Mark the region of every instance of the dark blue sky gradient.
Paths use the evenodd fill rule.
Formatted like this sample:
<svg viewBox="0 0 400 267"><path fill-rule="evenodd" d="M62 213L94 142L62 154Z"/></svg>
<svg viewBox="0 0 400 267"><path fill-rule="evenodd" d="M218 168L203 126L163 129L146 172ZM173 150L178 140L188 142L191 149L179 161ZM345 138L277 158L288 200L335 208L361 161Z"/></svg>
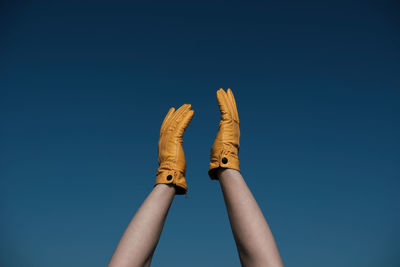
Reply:
<svg viewBox="0 0 400 267"><path fill-rule="evenodd" d="M219 114L215 93L219 87L232 88L237 99L242 133L240 157L243 174L271 226L286 266L350 267L399 266L400 140L400 33L399 4L394 1L295 1L257 2L187 1L183 2L52 1L3 3L0 12L0 266L77 266L105 266L130 219L153 186L157 164L157 144L160 125L169 107L191 102L196 114L184 137L189 197L177 197L172 206L152 266L240 266L219 186L207 176L209 151L218 128Z"/></svg>

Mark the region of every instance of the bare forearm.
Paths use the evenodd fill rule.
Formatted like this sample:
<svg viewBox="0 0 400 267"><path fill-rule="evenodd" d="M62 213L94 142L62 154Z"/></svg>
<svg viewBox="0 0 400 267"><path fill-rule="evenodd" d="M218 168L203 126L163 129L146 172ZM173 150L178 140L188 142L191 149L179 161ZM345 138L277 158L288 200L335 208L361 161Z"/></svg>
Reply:
<svg viewBox="0 0 400 267"><path fill-rule="evenodd" d="M237 246L241 261L243 266L283 266L281 259L272 234L268 225L258 205L251 192L247 186L243 178L239 172L231 169L218 169L218 176L223 193L233 233Z"/></svg>
<svg viewBox="0 0 400 267"><path fill-rule="evenodd" d="M163 226L170 206L173 200L175 193L175 188L171 186L163 184L160 184L155 186L152 191L135 214L124 233L112 257L108 266L111 267L124 267L149 266L153 254L160 237Z"/></svg>

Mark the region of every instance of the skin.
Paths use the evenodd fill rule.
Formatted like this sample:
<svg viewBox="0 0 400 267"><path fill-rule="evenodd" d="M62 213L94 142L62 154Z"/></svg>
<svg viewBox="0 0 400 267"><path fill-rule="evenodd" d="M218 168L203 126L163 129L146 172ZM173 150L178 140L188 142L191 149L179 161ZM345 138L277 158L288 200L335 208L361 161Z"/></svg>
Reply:
<svg viewBox="0 0 400 267"><path fill-rule="evenodd" d="M164 184L157 184L142 204L132 219L124 233L108 265L110 267L125 267L150 266L151 261L158 242L171 204L175 195L175 187Z"/></svg>
<svg viewBox="0 0 400 267"><path fill-rule="evenodd" d="M257 203L242 176L238 171L231 169L225 169L219 168L217 171L227 210L232 230L242 266L249 266L256 267L260 266L267 267L282 267L283 264L280 256L272 233Z"/></svg>
<svg viewBox="0 0 400 267"><path fill-rule="evenodd" d="M262 267L282 267L283 265L272 233L257 203L242 176L238 171L231 169L226 169L218 168L217 173L224 198L232 230L239 254L242 266ZM151 261L158 242L171 204L174 198L176 192L174 187L166 184L160 184L155 186L152 191L140 207L132 219L121 239L109 263L108 267L125 267L150 266Z"/></svg>

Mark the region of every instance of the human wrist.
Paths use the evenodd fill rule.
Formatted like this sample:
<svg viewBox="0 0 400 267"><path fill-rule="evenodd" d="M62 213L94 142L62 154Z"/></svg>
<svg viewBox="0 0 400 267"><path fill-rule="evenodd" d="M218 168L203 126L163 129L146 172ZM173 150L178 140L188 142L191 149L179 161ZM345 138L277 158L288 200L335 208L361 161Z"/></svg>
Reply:
<svg viewBox="0 0 400 267"><path fill-rule="evenodd" d="M176 186L172 184L157 184L155 185L153 190L157 190L162 191L166 193L170 193L174 195L176 194Z"/></svg>
<svg viewBox="0 0 400 267"><path fill-rule="evenodd" d="M239 173L240 175L240 172L234 169L228 168L223 168L222 167L215 169L216 175L219 179L220 179L224 177L234 175L235 173Z"/></svg>

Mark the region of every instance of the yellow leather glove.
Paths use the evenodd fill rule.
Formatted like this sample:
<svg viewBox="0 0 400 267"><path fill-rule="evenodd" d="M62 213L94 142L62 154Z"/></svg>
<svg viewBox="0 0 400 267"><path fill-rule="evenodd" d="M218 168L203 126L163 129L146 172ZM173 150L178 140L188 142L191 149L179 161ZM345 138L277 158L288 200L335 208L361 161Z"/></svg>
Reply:
<svg viewBox="0 0 400 267"><path fill-rule="evenodd" d="M182 145L183 140L182 137L185 130L192 118L194 113L190 104L183 104L177 111L172 107L167 114L162 124L160 132L160 138L158 144L158 159L159 167L157 171L157 175L155 185L160 184L173 184L176 188L176 194L185 194L187 190L187 186L185 178L186 165L184 153Z"/></svg>
<svg viewBox="0 0 400 267"><path fill-rule="evenodd" d="M217 134L213 145L211 149L210 159L209 176L213 179L218 179L216 172L216 168L228 168L240 171L238 153L240 145L240 137L239 118L236 103L232 91L228 88L226 93L222 88L217 91L217 99L221 114L221 119L219 125L219 130Z"/></svg>

